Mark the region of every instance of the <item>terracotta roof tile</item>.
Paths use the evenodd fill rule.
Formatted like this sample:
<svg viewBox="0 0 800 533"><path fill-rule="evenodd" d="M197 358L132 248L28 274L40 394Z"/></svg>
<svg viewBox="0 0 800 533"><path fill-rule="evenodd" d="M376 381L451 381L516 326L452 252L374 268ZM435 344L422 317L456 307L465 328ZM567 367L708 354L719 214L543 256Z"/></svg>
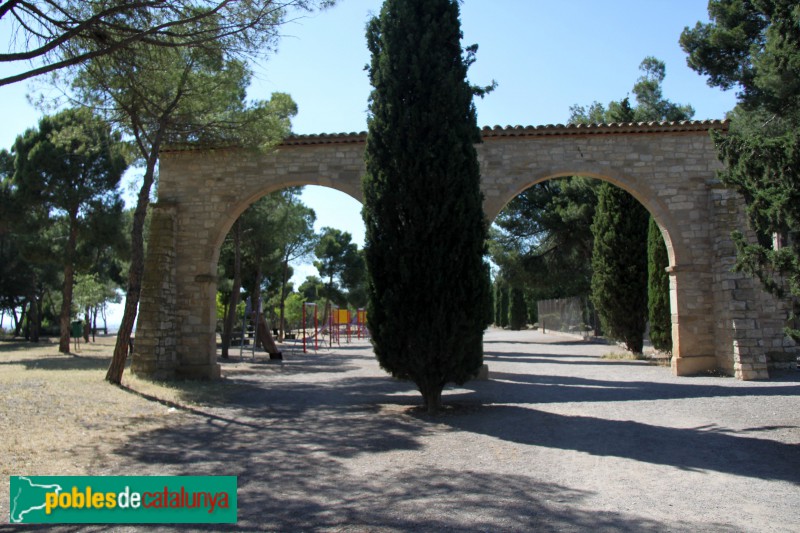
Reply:
<svg viewBox="0 0 800 533"><path fill-rule="evenodd" d="M484 139L507 137L564 136L577 135L641 134L658 133L707 131L713 129L728 130L729 120L704 120L698 121L651 122L597 124L552 124L536 126L486 126L481 129L481 134ZM281 146L290 146L328 144L349 144L366 142L367 132L351 132L349 133L291 135L282 142ZM215 147L192 145L174 145L164 148L161 152L216 149L223 149L226 147Z"/></svg>
<svg viewBox="0 0 800 533"><path fill-rule="evenodd" d="M486 126L481 129L482 138L518 136L534 136L608 134L655 133L674 132L707 131L713 129L727 129L729 121L713 120L695 121L653 122L596 124L552 124L537 126ZM309 135L293 135L284 140L282 144L287 146L296 145L354 143L365 143L367 132L356 133L348 133Z"/></svg>

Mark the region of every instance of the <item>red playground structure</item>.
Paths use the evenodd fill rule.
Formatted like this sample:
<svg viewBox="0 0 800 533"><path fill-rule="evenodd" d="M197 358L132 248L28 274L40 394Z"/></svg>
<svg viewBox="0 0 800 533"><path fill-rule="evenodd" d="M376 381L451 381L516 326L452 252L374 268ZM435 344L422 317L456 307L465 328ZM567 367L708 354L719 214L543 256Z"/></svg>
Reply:
<svg viewBox="0 0 800 533"><path fill-rule="evenodd" d="M302 309L302 331L303 353L307 353L309 348L312 347L311 338L313 338L313 348L315 352L319 349L319 336L328 334L328 344L330 348L335 343L340 346L343 336L346 343L350 343L354 335L358 340L370 338L366 324L367 314L366 309L359 309L354 313L347 309L340 309L337 305L328 304L326 311L327 319L320 329L320 323L318 311L319 307L317 303L304 302ZM311 332L311 320L313 316L313 336ZM312 312L309 308L314 308Z"/></svg>

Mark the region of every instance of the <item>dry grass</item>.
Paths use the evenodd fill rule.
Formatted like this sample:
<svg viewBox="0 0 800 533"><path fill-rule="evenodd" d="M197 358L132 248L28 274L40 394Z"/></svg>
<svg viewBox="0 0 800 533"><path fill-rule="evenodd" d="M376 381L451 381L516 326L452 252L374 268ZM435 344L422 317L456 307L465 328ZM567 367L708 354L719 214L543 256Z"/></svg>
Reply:
<svg viewBox="0 0 800 533"><path fill-rule="evenodd" d="M656 366L665 367L671 366L671 356L672 355L656 351L641 354L637 354L630 352L612 352L604 354L601 358L608 360L637 360L646 361L651 364Z"/></svg>
<svg viewBox="0 0 800 533"><path fill-rule="evenodd" d="M602 355L601 359L612 360L645 360L648 358L642 354L638 354L630 352L610 352Z"/></svg>
<svg viewBox="0 0 800 533"><path fill-rule="evenodd" d="M82 344L77 355L65 355L58 352L57 339L44 340L37 345L23 342L0 341L0 425L0 475L7 480L9 475L98 475L114 473L114 450L123 446L128 436L143 431L159 428L177 421L184 414L173 406L222 401L229 387L202 383L163 384L146 382L126 375L122 388L112 385L103 380L113 351L114 337L98 337L97 343ZM8 482L0 484L0 517L8 512Z"/></svg>
<svg viewBox="0 0 800 533"><path fill-rule="evenodd" d="M653 365L661 367L670 367L672 362L671 355L658 352L653 354L649 354L647 357L648 362Z"/></svg>

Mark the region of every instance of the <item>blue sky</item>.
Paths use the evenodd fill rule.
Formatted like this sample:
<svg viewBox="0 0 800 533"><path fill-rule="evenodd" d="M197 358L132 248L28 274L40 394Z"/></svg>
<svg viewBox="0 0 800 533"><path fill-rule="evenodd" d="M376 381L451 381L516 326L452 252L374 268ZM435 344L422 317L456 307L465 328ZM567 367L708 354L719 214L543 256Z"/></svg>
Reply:
<svg viewBox="0 0 800 533"><path fill-rule="evenodd" d="M649 54L666 62L667 70L663 94L674 102L693 104L697 119L720 118L735 105L735 94L707 87L704 79L686 66L685 55L677 43L682 29L708 17L705 0L465 0L462 4L462 24L465 44L479 43L480 48L469 78L478 85L498 81L498 89L477 103L479 125L537 125L567 122L570 105L617 100L627 95L640 73L637 65ZM341 0L334 8L297 19L285 25L277 54L255 66L255 77L249 93L252 98L265 98L275 91L289 92L298 104L300 112L293 122L294 131L302 134L365 131L367 103L370 88L364 67L369 61L363 30L370 15L380 12L381 0ZM40 114L26 102L27 84L0 88L3 116L0 126L0 146L9 148L17 135L36 123ZM353 232L358 242L362 242L357 203L339 193L326 190L308 193L308 199L319 212L322 225L335 223ZM2 34L0 42L7 42L7 35Z"/></svg>
<svg viewBox="0 0 800 533"><path fill-rule="evenodd" d="M565 122L571 105L620 99L628 94L639 74L638 65L649 54L666 62L665 96L676 102L693 104L697 111L696 119L720 118L734 105L735 95L707 87L703 78L689 69L677 41L683 28L707 19L705 0L465 0L462 5L464 44L479 43L480 50L470 73L472 83L487 84L494 79L500 84L495 92L477 103L480 125L535 125ZM366 129L366 108L370 87L363 68L369 60L363 32L370 13L380 12L380 0L341 0L337 7L287 25L277 54L259 70L250 94L264 96L275 90L288 91L299 105L300 112L294 123L295 132L304 133L359 131Z"/></svg>
<svg viewBox="0 0 800 533"><path fill-rule="evenodd" d="M704 79L686 66L686 58L677 41L683 28L707 19L706 0L464 0L461 7L464 45L479 43L478 59L470 71L470 80L477 84L499 83L496 91L477 103L479 125L538 125L567 122L570 105L624 99L640 74L637 67L645 56L652 55L666 62L667 73L663 87L665 97L677 103L693 105L696 119L721 119L735 104L735 94L707 87ZM255 77L249 93L252 98L267 98L274 90L291 94L300 109L292 128L299 134L365 131L367 103L370 88L364 66L370 61L363 32L369 16L380 12L381 0L339 0L337 7L295 20L285 25L277 54L255 66ZM344 194L321 188L308 188L303 200L317 211L319 226L331 225L351 232L360 246L364 241L359 204ZM26 103L27 84L0 88L0 99L3 111L0 126L0 147L10 147L15 137L37 122L39 113ZM7 29L0 26L0 42L7 42Z"/></svg>
<svg viewBox="0 0 800 533"><path fill-rule="evenodd" d="M705 0L465 0L462 5L462 25L465 45L479 43L477 61L470 70L470 80L477 84L499 83L497 89L483 100L476 100L479 125L537 125L567 122L570 105L618 100L627 96L640 73L637 67L645 56L652 55L666 62L665 96L677 103L692 103L697 119L720 118L735 105L735 94L708 87L704 79L686 66L686 57L678 43L681 30L707 18ZM381 0L341 0L338 6L287 25L276 55L258 68L250 93L255 98L267 97L272 91L288 91L298 104L299 113L294 122L294 131L302 134L365 131L367 103L370 87L364 67L369 61L363 30L370 15L380 12ZM360 245L364 241L358 203L343 194L324 189L308 189L305 198L317 211L321 225L335 225L353 233Z"/></svg>

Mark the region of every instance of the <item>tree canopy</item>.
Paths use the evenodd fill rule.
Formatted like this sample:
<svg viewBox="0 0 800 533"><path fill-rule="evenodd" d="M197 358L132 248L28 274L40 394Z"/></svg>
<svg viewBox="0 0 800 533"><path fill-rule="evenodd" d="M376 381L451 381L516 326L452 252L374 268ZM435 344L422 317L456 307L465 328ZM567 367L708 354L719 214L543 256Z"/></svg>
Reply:
<svg viewBox="0 0 800 533"><path fill-rule="evenodd" d="M749 111L760 109L785 117L797 112L800 107L800 60L797 53L800 48L800 8L794 0L710 0L708 4L709 23L698 22L693 28L685 28L680 38L680 44L688 55L687 64L701 75L707 76L709 85L726 89L737 89L740 104Z"/></svg>
<svg viewBox="0 0 800 533"><path fill-rule="evenodd" d="M0 4L0 20L8 24L9 32L8 52L0 53L0 62L9 63L18 69L16 73L0 79L0 86L20 81L142 45L160 48L199 48L228 41L231 51L247 53L264 48L269 49L274 45L275 29L282 21L288 7L303 10L332 5L336 0L130 0L122 2L110 2L70 0L9 0Z"/></svg>
<svg viewBox="0 0 800 533"><path fill-rule="evenodd" d="M166 143L198 143L265 148L289 133L291 116L296 113L296 107L287 94L275 94L270 101L248 102L245 92L251 78L249 66L236 55L255 46L244 31L197 47L183 46L182 35L171 35L177 46L152 46L143 41L113 53L90 59L70 72L73 92L80 101L102 110L107 119L129 134L144 170L131 230L131 260L124 312L113 359L106 378L117 384L121 379L139 300L144 259L143 231L160 149ZM221 22L212 18L197 23L203 26L216 26ZM267 36L272 44L278 37L274 26Z"/></svg>
<svg viewBox="0 0 800 533"><path fill-rule="evenodd" d="M63 279L59 351L70 353L70 320L72 313L72 296L79 238L90 234L87 230L105 225L121 227L122 201L117 187L127 164L122 153L119 136L112 133L110 125L86 109L68 109L53 116L46 116L40 120L38 129L31 129L17 139L14 146L15 158L14 180L17 197L30 209L40 210L42 220L63 219L66 243L63 247Z"/></svg>
<svg viewBox="0 0 800 533"><path fill-rule="evenodd" d="M732 120L729 134L713 134L719 155L726 167L719 174L723 182L744 196L749 223L757 238L751 239L740 233L734 233L738 254L737 268L759 278L766 289L777 296L790 298L795 323L789 322L786 332L800 342L800 328L797 321L800 316L800 6L792 0L710 0L708 7L710 21L684 30L680 42L688 56L687 63L699 73L708 76L709 85L738 90L739 105L730 115Z"/></svg>
<svg viewBox="0 0 800 533"><path fill-rule="evenodd" d="M352 236L349 232L328 227L323 228L315 246L314 252L317 259L314 264L325 283L325 288L322 296L340 306L347 306L347 297L344 291L350 286L357 283L362 279L364 274L363 257L359 254L357 245L352 242Z"/></svg>

